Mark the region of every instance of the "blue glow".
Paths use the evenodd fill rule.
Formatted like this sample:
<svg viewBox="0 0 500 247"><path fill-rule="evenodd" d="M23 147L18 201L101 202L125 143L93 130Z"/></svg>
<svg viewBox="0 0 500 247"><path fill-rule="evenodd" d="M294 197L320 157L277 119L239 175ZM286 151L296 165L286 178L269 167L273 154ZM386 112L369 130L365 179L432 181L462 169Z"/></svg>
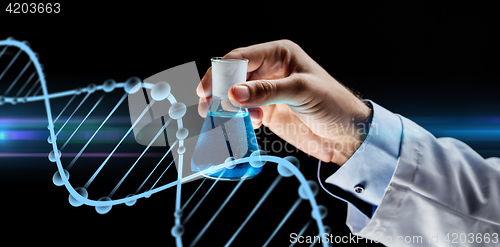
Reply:
<svg viewBox="0 0 500 247"><path fill-rule="evenodd" d="M437 137L450 137L458 139L462 141L496 141L500 139L500 116L445 116L438 117L422 116L417 117L407 117L409 118L430 132Z"/></svg>

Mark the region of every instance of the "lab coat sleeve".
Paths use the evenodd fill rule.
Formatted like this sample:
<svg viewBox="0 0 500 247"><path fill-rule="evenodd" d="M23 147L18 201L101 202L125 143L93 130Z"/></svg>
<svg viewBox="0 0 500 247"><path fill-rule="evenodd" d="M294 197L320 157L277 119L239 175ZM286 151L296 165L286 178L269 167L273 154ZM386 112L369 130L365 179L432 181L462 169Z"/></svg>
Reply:
<svg viewBox="0 0 500 247"><path fill-rule="evenodd" d="M367 238L376 240L388 246L500 246L500 158L485 159L464 143L452 138L436 138L429 132L407 118L400 116L402 124L402 137L399 161L378 207L370 220L350 204L348 210L347 224L355 224L360 221L360 217L366 221L358 227L351 228L353 233ZM410 243L404 242L411 239Z"/></svg>
<svg viewBox="0 0 500 247"><path fill-rule="evenodd" d="M353 230L363 228L371 216L374 210L379 204L395 170L398 160L399 155L402 131L402 126L400 117L372 101L364 100L371 105L373 115L370 123L361 125L364 132L366 127L370 126L365 140L352 156L339 168L334 172L328 170L336 164L319 164L318 171L318 179L321 186L326 192L335 197L352 205L364 214L357 217L351 213L350 216L357 218L348 222L348 226ZM361 187L362 191L356 191L356 187Z"/></svg>

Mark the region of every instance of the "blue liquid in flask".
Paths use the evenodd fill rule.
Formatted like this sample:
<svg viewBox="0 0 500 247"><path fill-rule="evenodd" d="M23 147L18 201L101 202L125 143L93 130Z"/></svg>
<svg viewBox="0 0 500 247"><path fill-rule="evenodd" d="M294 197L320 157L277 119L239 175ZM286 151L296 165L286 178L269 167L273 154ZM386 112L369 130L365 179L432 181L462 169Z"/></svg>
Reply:
<svg viewBox="0 0 500 247"><path fill-rule="evenodd" d="M243 110L238 112L218 111L209 111L205 120L192 158L191 165L192 170L196 172L205 170L212 166L222 164L230 160L235 160L248 157L255 151L258 150L258 146L254 130L253 129L249 114L247 110ZM237 180L253 178L262 171L262 167L253 167L247 161L212 173L204 173L204 176L212 179L229 180Z"/></svg>

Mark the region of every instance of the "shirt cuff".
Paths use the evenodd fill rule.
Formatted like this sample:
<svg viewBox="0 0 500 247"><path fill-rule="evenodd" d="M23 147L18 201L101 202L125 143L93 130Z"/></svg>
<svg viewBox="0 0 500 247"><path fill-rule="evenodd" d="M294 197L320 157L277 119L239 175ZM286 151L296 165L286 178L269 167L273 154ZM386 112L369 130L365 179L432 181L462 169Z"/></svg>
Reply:
<svg viewBox="0 0 500 247"><path fill-rule="evenodd" d="M348 198L339 198L339 199L350 202L349 199L354 197L370 204L375 207L379 205L386 189L392 177L398 162L401 141L402 129L402 125L400 117L377 104L369 100L364 100L372 104L373 116L370 128L367 137L353 155L335 173L324 180L325 183L333 185L341 189L349 195Z"/></svg>

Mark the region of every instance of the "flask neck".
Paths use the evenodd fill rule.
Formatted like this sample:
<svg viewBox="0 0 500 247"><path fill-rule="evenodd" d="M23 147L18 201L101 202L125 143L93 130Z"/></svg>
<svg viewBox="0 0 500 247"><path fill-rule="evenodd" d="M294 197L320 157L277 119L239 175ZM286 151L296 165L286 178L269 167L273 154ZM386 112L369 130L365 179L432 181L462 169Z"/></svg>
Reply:
<svg viewBox="0 0 500 247"><path fill-rule="evenodd" d="M213 95L208 109L208 114L214 116L222 116L233 117L239 115L243 115L248 114L248 110L249 109L238 106L233 105L231 101L227 98L221 98Z"/></svg>
<svg viewBox="0 0 500 247"><path fill-rule="evenodd" d="M228 92L230 87L238 83L246 82L247 72L247 68L248 60L244 59L224 58L212 58L212 95L222 99L228 98Z"/></svg>

